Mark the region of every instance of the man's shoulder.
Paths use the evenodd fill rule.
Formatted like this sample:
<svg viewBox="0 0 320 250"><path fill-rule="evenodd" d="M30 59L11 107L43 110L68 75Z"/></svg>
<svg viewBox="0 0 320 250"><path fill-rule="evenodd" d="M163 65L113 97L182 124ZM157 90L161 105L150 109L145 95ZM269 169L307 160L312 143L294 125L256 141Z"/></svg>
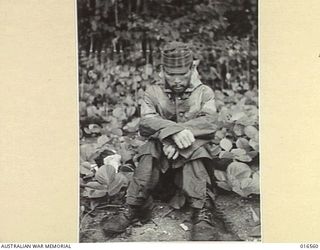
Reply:
<svg viewBox="0 0 320 250"><path fill-rule="evenodd" d="M154 95L156 95L164 91L164 84L162 82L158 81L154 81L150 83L146 88L146 93Z"/></svg>
<svg viewBox="0 0 320 250"><path fill-rule="evenodd" d="M214 96L214 92L212 88L202 83L193 91L196 91L201 92L205 94Z"/></svg>

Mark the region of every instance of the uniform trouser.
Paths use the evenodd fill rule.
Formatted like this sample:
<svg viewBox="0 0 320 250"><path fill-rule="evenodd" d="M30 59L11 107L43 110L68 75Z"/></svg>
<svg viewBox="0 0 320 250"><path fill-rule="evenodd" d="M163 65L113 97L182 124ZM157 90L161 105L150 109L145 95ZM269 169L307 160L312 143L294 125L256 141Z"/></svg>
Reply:
<svg viewBox="0 0 320 250"><path fill-rule="evenodd" d="M161 172L160 168L158 167L161 162L157 162L158 160L150 155L144 155L140 157L139 165L136 169L127 191L127 204L131 205L144 206L148 203L153 202L150 194L157 184L158 183ZM194 160L188 161L181 167L180 171L182 183L181 188L185 195L190 206L194 208L201 208L205 205L207 184L210 184L210 179L203 162L200 158Z"/></svg>

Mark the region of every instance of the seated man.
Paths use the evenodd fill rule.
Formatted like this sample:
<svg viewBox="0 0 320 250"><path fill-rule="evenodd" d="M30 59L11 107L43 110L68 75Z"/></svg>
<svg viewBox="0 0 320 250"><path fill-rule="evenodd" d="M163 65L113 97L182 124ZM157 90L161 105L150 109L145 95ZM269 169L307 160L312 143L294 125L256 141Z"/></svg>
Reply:
<svg viewBox="0 0 320 250"><path fill-rule="evenodd" d="M170 168L177 169L181 191L185 195L187 203L193 208L193 240L198 240L196 236L197 232L204 232L206 236L200 240L210 240L214 229L211 222L207 205L208 195L214 196L209 188L211 184L210 178L204 164L204 158L212 159L205 145L213 137L216 130L214 122L216 113L214 94L211 88L201 83L193 64L193 57L192 52L186 44L178 42L172 42L165 47L162 52L162 83L153 84L147 88L141 107L141 121L139 129L141 135L148 137L148 142L139 149L139 164L136 169L132 181L128 188L126 201L129 208L116 217L111 219L104 224L104 233L118 233L122 232L137 219L144 220L150 219L152 204L150 193L159 180L159 175L166 172Z"/></svg>

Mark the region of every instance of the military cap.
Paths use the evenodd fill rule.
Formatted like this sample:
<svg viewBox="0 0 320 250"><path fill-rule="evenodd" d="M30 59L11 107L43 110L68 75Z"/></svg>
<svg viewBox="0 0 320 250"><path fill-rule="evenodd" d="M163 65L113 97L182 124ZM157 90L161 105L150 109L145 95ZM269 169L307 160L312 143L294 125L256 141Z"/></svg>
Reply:
<svg viewBox="0 0 320 250"><path fill-rule="evenodd" d="M185 73L189 70L193 62L193 55L191 50L188 44L183 43L174 41L166 45L161 52L162 66L163 64L164 70L168 73L177 73L175 74Z"/></svg>

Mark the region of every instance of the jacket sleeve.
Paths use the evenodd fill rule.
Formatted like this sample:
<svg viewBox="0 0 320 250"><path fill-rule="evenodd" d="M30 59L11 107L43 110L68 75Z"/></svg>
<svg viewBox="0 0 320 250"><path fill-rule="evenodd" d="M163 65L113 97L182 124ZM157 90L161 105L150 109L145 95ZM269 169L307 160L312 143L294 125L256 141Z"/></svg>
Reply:
<svg viewBox="0 0 320 250"><path fill-rule="evenodd" d="M178 123L186 128L190 129L196 138L209 139L214 137L214 133L216 132L218 128L217 124L218 118L215 102L214 94L213 90L209 87L205 86L200 96L201 100L201 109L195 118L183 123Z"/></svg>
<svg viewBox="0 0 320 250"><path fill-rule="evenodd" d="M184 126L173 121L162 118L158 111L156 107L154 98L152 98L150 92L153 90L147 89L145 93L144 97L141 103L141 118L139 127L139 131L142 136L154 138L158 139L162 141L174 134L179 132L183 130Z"/></svg>

